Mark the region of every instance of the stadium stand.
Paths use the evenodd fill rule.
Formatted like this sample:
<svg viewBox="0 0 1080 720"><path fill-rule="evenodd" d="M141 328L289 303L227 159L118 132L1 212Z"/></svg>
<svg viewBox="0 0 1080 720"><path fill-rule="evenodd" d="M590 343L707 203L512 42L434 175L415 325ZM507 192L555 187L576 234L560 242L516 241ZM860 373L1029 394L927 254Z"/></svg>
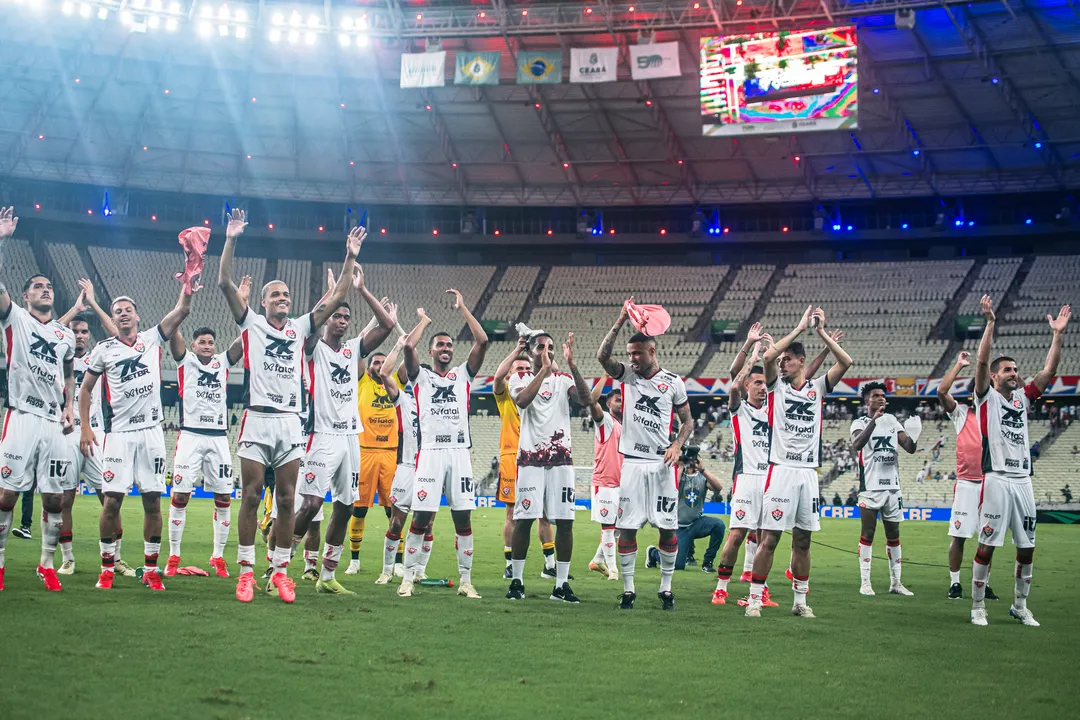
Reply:
<svg viewBox="0 0 1080 720"><path fill-rule="evenodd" d="M9 239L3 249L3 264L0 268L0 279L14 299L21 302L22 289L27 279L40 271L32 250L28 242L18 239ZM61 312L67 311L65 307Z"/></svg>
<svg viewBox="0 0 1080 720"><path fill-rule="evenodd" d="M72 300L77 299L80 291L78 281L90 276L74 243L55 242L45 244L46 249L58 275L54 282L63 284ZM59 311L64 313L68 308L64 308ZM99 289L95 288L96 294Z"/></svg>
<svg viewBox="0 0 1080 720"><path fill-rule="evenodd" d="M297 309L306 309L312 305L312 280L311 275L312 265L310 261L291 259L280 259L277 266L277 278L267 278L267 281L274 279L279 279L285 282L290 289L294 304ZM317 287L321 291L324 287L324 283ZM325 283L324 279L318 278L321 282Z"/></svg>
<svg viewBox="0 0 1080 720"><path fill-rule="evenodd" d="M500 281L496 291L488 303L484 313L484 320L505 320L512 325L516 321L524 307L540 269L538 266L511 266L506 271Z"/></svg>
<svg viewBox="0 0 1080 720"><path fill-rule="evenodd" d="M1004 297L1022 263L1022 258L990 258L982 267L972 287L961 304L959 310L960 314L980 314L980 297L988 294L997 301L1001 301Z"/></svg>
<svg viewBox="0 0 1080 720"><path fill-rule="evenodd" d="M746 265L739 269L730 287L712 315L714 320L724 320L735 323L740 323L748 317L760 298L763 291L776 269L774 265ZM722 377L727 375L732 357L739 347L735 343L721 343L700 374L704 377Z"/></svg>
<svg viewBox="0 0 1080 720"><path fill-rule="evenodd" d="M1062 503L1066 500L1061 490L1068 483L1075 502L1080 495L1080 453L1072 449L1080 447L1080 422L1071 422L1057 436L1054 442L1040 451L1040 456L1034 463L1033 488L1037 503ZM1030 436L1033 442L1041 437L1042 433L1033 431Z"/></svg>

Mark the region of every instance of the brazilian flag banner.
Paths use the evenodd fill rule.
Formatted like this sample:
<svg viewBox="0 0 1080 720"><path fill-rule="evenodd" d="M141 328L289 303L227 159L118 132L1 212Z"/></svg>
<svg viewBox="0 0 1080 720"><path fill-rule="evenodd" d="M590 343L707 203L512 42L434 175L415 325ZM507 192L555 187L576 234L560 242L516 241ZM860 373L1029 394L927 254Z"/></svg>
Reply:
<svg viewBox="0 0 1080 720"><path fill-rule="evenodd" d="M523 51L518 54L517 61L517 84L560 84L562 80L562 51Z"/></svg>
<svg viewBox="0 0 1080 720"><path fill-rule="evenodd" d="M456 60L455 85L497 85L499 81L499 74L500 52L457 52Z"/></svg>

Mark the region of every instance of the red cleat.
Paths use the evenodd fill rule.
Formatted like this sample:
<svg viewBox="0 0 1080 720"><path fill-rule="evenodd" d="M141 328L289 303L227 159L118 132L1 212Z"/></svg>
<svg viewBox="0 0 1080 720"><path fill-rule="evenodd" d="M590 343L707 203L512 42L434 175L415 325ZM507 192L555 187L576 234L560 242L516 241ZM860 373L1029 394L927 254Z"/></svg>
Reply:
<svg viewBox="0 0 1080 720"><path fill-rule="evenodd" d="M793 582L794 581L794 577L790 567L785 570L785 576L788 580Z"/></svg>
<svg viewBox="0 0 1080 720"><path fill-rule="evenodd" d="M99 589L112 589L114 578L114 571L106 570L101 572L95 587Z"/></svg>
<svg viewBox="0 0 1080 720"><path fill-rule="evenodd" d="M143 584L153 591L164 591L165 588L161 580L161 576L156 569L149 569L144 571L142 578Z"/></svg>
<svg viewBox="0 0 1080 720"><path fill-rule="evenodd" d="M779 605L774 601L772 601L770 595L768 587L765 587L762 598L762 607L776 607Z"/></svg>
<svg viewBox="0 0 1080 720"><path fill-rule="evenodd" d="M37 568L37 575L42 580L47 591L59 592L63 589L54 568L45 568L39 565Z"/></svg>
<svg viewBox="0 0 1080 720"><path fill-rule="evenodd" d="M165 569L165 576L172 577L176 575L182 558L179 556L170 555Z"/></svg>
<svg viewBox="0 0 1080 720"><path fill-rule="evenodd" d="M211 558L209 562L211 567L215 572L218 577L225 578L230 578L226 563L223 558L218 557L216 558Z"/></svg>
<svg viewBox="0 0 1080 720"><path fill-rule="evenodd" d="M254 593L255 583L253 571L248 570L239 576L236 592L236 598L241 602L248 603L252 602Z"/></svg>
<svg viewBox="0 0 1080 720"><path fill-rule="evenodd" d="M293 603L295 599L295 583L283 573L278 572L271 577L270 582L277 590L279 595L283 602L288 603Z"/></svg>
<svg viewBox="0 0 1080 720"><path fill-rule="evenodd" d="M713 592L711 603L715 605L725 605L727 600L728 594L727 590L717 589Z"/></svg>
<svg viewBox="0 0 1080 720"><path fill-rule="evenodd" d="M1 592L4 588L4 568L0 566L0 590Z"/></svg>
<svg viewBox="0 0 1080 720"><path fill-rule="evenodd" d="M750 583L752 580L752 573L749 571L745 571L740 575L739 582L744 583Z"/></svg>

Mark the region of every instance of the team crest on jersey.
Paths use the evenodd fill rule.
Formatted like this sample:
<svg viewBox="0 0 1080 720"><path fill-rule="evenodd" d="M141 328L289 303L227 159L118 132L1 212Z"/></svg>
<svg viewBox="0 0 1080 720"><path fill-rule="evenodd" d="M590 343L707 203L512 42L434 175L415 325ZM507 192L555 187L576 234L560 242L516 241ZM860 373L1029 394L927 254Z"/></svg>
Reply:
<svg viewBox="0 0 1080 720"><path fill-rule="evenodd" d="M657 388L661 393L665 392L669 389L669 385L665 383L660 383L657 387Z"/></svg>
<svg viewBox="0 0 1080 720"><path fill-rule="evenodd" d="M446 375L447 380L455 381L456 379L456 374L455 372L451 372Z"/></svg>
<svg viewBox="0 0 1080 720"><path fill-rule="evenodd" d="M606 508L601 508L599 513L601 517L605 517L609 514L609 510Z"/></svg>
<svg viewBox="0 0 1080 720"><path fill-rule="evenodd" d="M214 361L211 365L211 369L215 370L220 368L220 362Z"/></svg>
<svg viewBox="0 0 1080 720"><path fill-rule="evenodd" d="M63 339L64 338L64 334L63 332L59 330L55 330L54 332L55 336L59 339Z"/></svg>
<svg viewBox="0 0 1080 720"><path fill-rule="evenodd" d="M807 393L807 397L811 400L815 400L816 398L816 392L815 390L811 390Z"/></svg>
<svg viewBox="0 0 1080 720"><path fill-rule="evenodd" d="M307 472L305 475L305 480L310 483L310 482L314 482L315 478L315 474L311 472Z"/></svg>
<svg viewBox="0 0 1080 720"><path fill-rule="evenodd" d="M784 514L783 510L778 508L771 511L771 515L775 521L779 521L783 518Z"/></svg>
<svg viewBox="0 0 1080 720"><path fill-rule="evenodd" d="M617 517L621 518L623 515L623 507L620 505L617 512Z"/></svg>
<svg viewBox="0 0 1080 720"><path fill-rule="evenodd" d="M983 535L989 537L994 534L994 529L989 525L985 525L982 529Z"/></svg>
<svg viewBox="0 0 1080 720"><path fill-rule="evenodd" d="M421 501L425 500L428 494L425 490L421 489L422 490L419 490L417 494L417 498Z"/></svg>
<svg viewBox="0 0 1080 720"><path fill-rule="evenodd" d="M134 349L139 352L143 352L145 349L145 347L143 343L139 342L134 345Z"/></svg>
<svg viewBox="0 0 1080 720"><path fill-rule="evenodd" d="M955 529L959 530L960 529L962 524L961 521L957 520L953 522Z"/></svg>
<svg viewBox="0 0 1080 720"><path fill-rule="evenodd" d="M389 498L391 505L395 505L397 503L398 499L393 495L392 494Z"/></svg>
<svg viewBox="0 0 1080 720"><path fill-rule="evenodd" d="M6 479L10 477L12 473L12 469L9 466L5 465L0 469L0 476Z"/></svg>
<svg viewBox="0 0 1080 720"><path fill-rule="evenodd" d="M1021 400L1019 399L1015 399L1011 402L1013 406L1018 409L1022 408L1023 404Z"/></svg>
<svg viewBox="0 0 1080 720"><path fill-rule="evenodd" d="M545 400L550 400L553 394L553 393L548 390L543 391L545 392L540 393L540 396Z"/></svg>
<svg viewBox="0 0 1080 720"><path fill-rule="evenodd" d="M510 487L508 486L503 486L501 489L501 493L505 496L509 496L510 492Z"/></svg>
<svg viewBox="0 0 1080 720"><path fill-rule="evenodd" d="M102 476L104 480L111 482L115 478L115 474L111 471L105 471Z"/></svg>
<svg viewBox="0 0 1080 720"><path fill-rule="evenodd" d="M287 338L291 339L295 339L296 335L295 331L290 328L285 330L285 334Z"/></svg>
<svg viewBox="0 0 1080 720"><path fill-rule="evenodd" d="M740 521L744 519L746 515L746 512L741 508L739 508L735 513L735 515L736 519L740 520Z"/></svg>
<svg viewBox="0 0 1080 720"><path fill-rule="evenodd" d="M352 357L352 353L351 349L347 348L344 348L342 353L345 358L350 358Z"/></svg>
<svg viewBox="0 0 1080 720"><path fill-rule="evenodd" d="M174 473L173 478L174 485L179 483L183 480L183 476L180 474L175 474Z"/></svg>
<svg viewBox="0 0 1080 720"><path fill-rule="evenodd" d="M523 508L523 509L528 510L531 505L531 503L530 499L526 498L521 500L521 504Z"/></svg>

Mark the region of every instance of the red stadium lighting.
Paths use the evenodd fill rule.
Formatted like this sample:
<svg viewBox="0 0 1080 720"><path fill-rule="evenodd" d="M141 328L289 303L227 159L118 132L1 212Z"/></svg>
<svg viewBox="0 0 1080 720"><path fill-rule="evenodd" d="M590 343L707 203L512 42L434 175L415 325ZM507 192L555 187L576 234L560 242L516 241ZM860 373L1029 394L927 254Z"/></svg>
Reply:
<svg viewBox="0 0 1080 720"><path fill-rule="evenodd" d="M354 161L350 161L350 166L354 166L355 164L355 162Z"/></svg>
<svg viewBox="0 0 1080 720"><path fill-rule="evenodd" d="M458 167L457 163L452 163L452 168L456 169Z"/></svg>
<svg viewBox="0 0 1080 720"><path fill-rule="evenodd" d="M549 229L547 232L548 237L553 235L553 230Z"/></svg>
<svg viewBox="0 0 1080 720"><path fill-rule="evenodd" d="M666 229L661 229L659 234L663 236L666 235Z"/></svg>
<svg viewBox="0 0 1080 720"><path fill-rule="evenodd" d="M347 108L345 107L347 106L343 103L341 103L340 106L343 109Z"/></svg>
<svg viewBox="0 0 1080 720"><path fill-rule="evenodd" d="M478 18L482 19L486 18L486 12L482 11L478 13Z"/></svg>
<svg viewBox="0 0 1080 720"><path fill-rule="evenodd" d="M386 228L381 228L380 234L385 235L387 232Z"/></svg>
<svg viewBox="0 0 1080 720"><path fill-rule="evenodd" d="M170 90L169 89L165 89L163 93L167 95L170 94Z"/></svg>
<svg viewBox="0 0 1080 720"><path fill-rule="evenodd" d="M426 105L425 107L427 111L431 111L432 109L431 105Z"/></svg>
<svg viewBox="0 0 1080 720"><path fill-rule="evenodd" d="M723 231L724 234L728 234L730 231L730 229L728 228L724 228Z"/></svg>
<svg viewBox="0 0 1080 720"><path fill-rule="evenodd" d="M41 209L41 205L39 204L35 204L35 210L39 210Z"/></svg>
<svg viewBox="0 0 1080 720"><path fill-rule="evenodd" d="M494 232L495 237L500 235L500 232L497 228Z"/></svg>
<svg viewBox="0 0 1080 720"><path fill-rule="evenodd" d="M584 13L588 15L593 13L591 12L593 12L591 8L586 7L584 10Z"/></svg>
<svg viewBox="0 0 1080 720"><path fill-rule="evenodd" d="M647 99L645 100L645 104L647 107L651 107L652 105L653 104L651 99Z"/></svg>
<svg viewBox="0 0 1080 720"><path fill-rule="evenodd" d="M88 209L87 211L88 215L93 215L93 211L92 209Z"/></svg>
<svg viewBox="0 0 1080 720"><path fill-rule="evenodd" d="M148 150L148 146L143 146L142 150L146 151Z"/></svg>
<svg viewBox="0 0 1080 720"><path fill-rule="evenodd" d="M252 158L252 156L250 155L246 155L247 159L251 160Z"/></svg>
<svg viewBox="0 0 1080 720"><path fill-rule="evenodd" d="M319 232L324 232L324 226L321 225L317 227Z"/></svg>
<svg viewBox="0 0 1080 720"><path fill-rule="evenodd" d="M784 226L782 229L782 232L786 232L785 233L789 231L789 227L788 226Z"/></svg>
<svg viewBox="0 0 1080 720"><path fill-rule="evenodd" d="M528 11L527 9L523 9L521 13L523 17L524 16L528 16Z"/></svg>
<svg viewBox="0 0 1080 720"><path fill-rule="evenodd" d="M693 5L693 9L696 10L700 9L700 3L695 2Z"/></svg>
<svg viewBox="0 0 1080 720"><path fill-rule="evenodd" d="M432 231L432 235L434 236L438 236L439 233L437 228L434 228Z"/></svg>
<svg viewBox="0 0 1080 720"><path fill-rule="evenodd" d="M416 19L417 21L421 21L423 16L421 16L423 15L419 13L417 14L416 15Z"/></svg>
<svg viewBox="0 0 1080 720"><path fill-rule="evenodd" d="M627 10L631 13L635 12L635 8L634 6L630 6Z"/></svg>
<svg viewBox="0 0 1080 720"><path fill-rule="evenodd" d="M535 109L540 109L541 105L540 103L535 103L534 105Z"/></svg>
<svg viewBox="0 0 1080 720"><path fill-rule="evenodd" d="M610 228L609 234L614 235L616 234L616 231L613 227L611 230Z"/></svg>
<svg viewBox="0 0 1080 720"><path fill-rule="evenodd" d="M566 169L570 168L569 167L569 163L564 162L563 164L563 168Z"/></svg>
<svg viewBox="0 0 1080 720"><path fill-rule="evenodd" d="M801 156L796 155L795 157L794 155L794 161L796 162L800 162L801 160Z"/></svg>
<svg viewBox="0 0 1080 720"><path fill-rule="evenodd" d="M150 220L155 222L157 221L157 217L156 215L152 215Z"/></svg>
<svg viewBox="0 0 1080 720"><path fill-rule="evenodd" d="M81 81L81 79L79 78L75 78L74 82L76 83L80 83Z"/></svg>
<svg viewBox="0 0 1080 720"><path fill-rule="evenodd" d="M268 224L268 230L273 230L274 228L274 227L273 223Z"/></svg>
<svg viewBox="0 0 1080 720"><path fill-rule="evenodd" d="M681 159L680 159L676 162L680 165L684 164L684 161Z"/></svg>
<svg viewBox="0 0 1080 720"><path fill-rule="evenodd" d="M39 134L38 137L39 140L43 140L44 139L44 135L43 134Z"/></svg>
<svg viewBox="0 0 1080 720"><path fill-rule="evenodd" d="M204 224L205 226L209 226L210 225L210 221L208 219L204 219Z"/></svg>
<svg viewBox="0 0 1080 720"><path fill-rule="evenodd" d="M252 103L256 103L257 101L258 100L254 97L252 97L251 101Z"/></svg>

